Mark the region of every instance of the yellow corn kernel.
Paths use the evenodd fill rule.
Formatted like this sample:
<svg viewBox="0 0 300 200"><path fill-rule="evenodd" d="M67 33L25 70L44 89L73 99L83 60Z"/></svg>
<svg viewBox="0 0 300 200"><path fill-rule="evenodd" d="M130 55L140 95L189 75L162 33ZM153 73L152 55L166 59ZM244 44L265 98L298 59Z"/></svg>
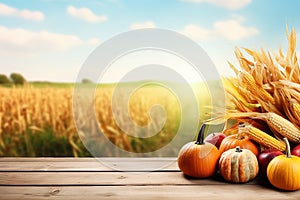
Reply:
<svg viewBox="0 0 300 200"><path fill-rule="evenodd" d="M300 143L300 130L292 123L288 120L274 113L270 112L269 113L265 113L266 117L266 122L268 123L269 127L273 129L279 133L281 135L288 138L291 142L298 143L296 144Z"/></svg>
<svg viewBox="0 0 300 200"><path fill-rule="evenodd" d="M282 142L281 142L268 134L250 125L240 125L239 127L241 131L247 134L249 138L266 147L278 149L278 150L283 151L285 150L285 144Z"/></svg>
<svg viewBox="0 0 300 200"><path fill-rule="evenodd" d="M251 74L245 71L240 71L238 75L239 80L245 85L247 90L249 90L252 94L254 98L258 98L266 102L271 102L269 103L275 104L275 101L273 97L261 86L257 84L255 80Z"/></svg>
<svg viewBox="0 0 300 200"><path fill-rule="evenodd" d="M291 105L291 109L295 117L300 121L300 104L298 103L294 103L294 101Z"/></svg>

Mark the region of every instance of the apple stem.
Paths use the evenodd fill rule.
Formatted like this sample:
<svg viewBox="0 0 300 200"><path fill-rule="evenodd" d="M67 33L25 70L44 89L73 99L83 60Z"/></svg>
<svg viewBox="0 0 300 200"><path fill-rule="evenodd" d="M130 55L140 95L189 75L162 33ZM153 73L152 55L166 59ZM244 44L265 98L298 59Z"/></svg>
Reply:
<svg viewBox="0 0 300 200"><path fill-rule="evenodd" d="M204 134L206 126L205 122L201 127L201 128L198 134L197 141L196 140L195 144L200 145L204 144Z"/></svg>
<svg viewBox="0 0 300 200"><path fill-rule="evenodd" d="M291 154L290 145L287 138L283 138L284 141L286 145L286 156L287 158L291 158Z"/></svg>

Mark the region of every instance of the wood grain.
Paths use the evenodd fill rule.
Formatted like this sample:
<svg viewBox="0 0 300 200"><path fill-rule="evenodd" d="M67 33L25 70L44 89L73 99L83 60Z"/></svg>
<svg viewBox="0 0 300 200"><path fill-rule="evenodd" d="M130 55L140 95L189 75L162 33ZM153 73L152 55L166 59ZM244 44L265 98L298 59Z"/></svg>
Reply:
<svg viewBox="0 0 300 200"><path fill-rule="evenodd" d="M218 199L230 200L237 199L241 200L245 199L254 200L270 199L274 200L295 199L300 200L300 191L292 192L285 192L276 190L267 183L265 179L256 179L246 184L231 184L224 181L218 174L211 178L207 179L194 179L183 175L179 170L176 162L176 158L104 158L99 162L92 158L0 158L0 199L68 199L156 199L190 199L192 198L213 200ZM132 172L120 172L113 168L106 166L107 162L109 166L124 167L135 165L139 170ZM143 171L149 167L167 165L154 172L147 172Z"/></svg>
<svg viewBox="0 0 300 200"><path fill-rule="evenodd" d="M0 172L11 172L26 171L30 172L37 171L35 172L52 171L99 171L97 172L106 171L115 171L123 169L131 169L131 171L154 171L153 168L156 171L179 171L178 164L177 166L176 158L151 158L147 159L143 158L102 158L98 160L90 158L0 158Z"/></svg>
<svg viewBox="0 0 300 200"><path fill-rule="evenodd" d="M73 185L71 186L82 185L98 186L115 185L222 185L227 184L220 177L216 177L213 179L195 179L186 177L180 172L0 172L0 185L25 185L29 186L34 185L48 186L59 185ZM247 184L256 184L251 182Z"/></svg>
<svg viewBox="0 0 300 200"><path fill-rule="evenodd" d="M68 199L135 199L163 200L164 199L179 199L181 200L186 199L190 200L191 198L212 200L223 199L255 200L264 200L268 199L277 200L282 200L286 199L295 200L300 200L300 192L280 192L273 189L263 187L256 185L235 185L233 186L228 184L222 186L206 185L196 186L192 185L188 186L184 185L178 186L103 186L90 186L68 187L18 187L6 186L0 187L0 199L4 199L8 200L15 199L33 200L38 199L53 199L57 200Z"/></svg>

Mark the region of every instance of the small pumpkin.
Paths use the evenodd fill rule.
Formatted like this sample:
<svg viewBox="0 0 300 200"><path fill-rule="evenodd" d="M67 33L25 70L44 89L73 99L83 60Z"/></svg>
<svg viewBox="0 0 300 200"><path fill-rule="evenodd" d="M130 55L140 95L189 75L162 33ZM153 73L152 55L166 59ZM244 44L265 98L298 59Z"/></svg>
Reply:
<svg viewBox="0 0 300 200"><path fill-rule="evenodd" d="M216 171L218 163L218 160L220 156L219 150L213 145L209 143L204 143L204 134L206 125L203 124L198 135L196 142L190 142L184 145L179 152L178 157L178 165L181 171L185 174L193 177L202 178L206 178L212 176Z"/></svg>
<svg viewBox="0 0 300 200"><path fill-rule="evenodd" d="M300 158L291 154L290 146L288 141L285 137L284 139L286 146L286 155L282 155L278 156L273 159L272 159L267 168L267 175L268 179L273 186L279 189L292 191L295 190L299 190L300 188Z"/></svg>
<svg viewBox="0 0 300 200"><path fill-rule="evenodd" d="M226 180L230 182L241 183L247 182L253 179L257 176L258 172L259 171L257 158L253 152L247 149L241 149L238 145L235 149L231 149L226 151L222 154L220 159L219 162L219 168L221 176Z"/></svg>
<svg viewBox="0 0 300 200"><path fill-rule="evenodd" d="M219 150L221 154L226 151L230 149L234 148L238 146L242 149L247 149L251 151L256 155L254 156L258 156L259 152L259 151L256 145L245 135L239 130L237 134L232 135L228 136L224 139L223 140L220 146Z"/></svg>

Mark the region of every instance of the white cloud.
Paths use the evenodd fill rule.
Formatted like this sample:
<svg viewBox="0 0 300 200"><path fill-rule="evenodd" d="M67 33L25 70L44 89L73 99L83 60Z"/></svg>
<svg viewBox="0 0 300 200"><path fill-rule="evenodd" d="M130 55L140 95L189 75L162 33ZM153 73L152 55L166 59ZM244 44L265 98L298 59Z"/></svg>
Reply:
<svg viewBox="0 0 300 200"><path fill-rule="evenodd" d="M252 0L182 0L182 1L194 3L207 3L212 4L216 6L232 10L235 10L240 9L246 6L251 3Z"/></svg>
<svg viewBox="0 0 300 200"><path fill-rule="evenodd" d="M130 28L133 29L137 29L150 28L154 28L156 27L154 22L150 21L147 21L143 22L135 23L131 24Z"/></svg>
<svg viewBox="0 0 300 200"><path fill-rule="evenodd" d="M83 43L81 39L74 35L69 35L54 33L49 32L44 30L36 32L24 29L11 29L0 25L0 52L7 54L19 54L38 53L52 51L59 51L67 49Z"/></svg>
<svg viewBox="0 0 300 200"><path fill-rule="evenodd" d="M16 17L28 20L37 21L43 21L44 19L45 18L43 13L39 11L34 11L26 10L19 10L15 8L9 6L5 4L0 3L0 15L5 16L9 16Z"/></svg>
<svg viewBox="0 0 300 200"><path fill-rule="evenodd" d="M213 23L213 28L210 29L202 27L197 25L191 24L185 26L181 33L196 40L200 40L219 39L217 38L225 39L233 41L235 41L243 39L259 34L259 32L257 28L251 26L247 26L243 25L244 18L242 17L238 17L235 19L223 20L217 21Z"/></svg>
<svg viewBox="0 0 300 200"><path fill-rule="evenodd" d="M214 38L214 31L212 30L207 29L200 26L194 25L195 24L191 24L186 26L185 26L182 32L185 35L196 40L206 40Z"/></svg>
<svg viewBox="0 0 300 200"><path fill-rule="evenodd" d="M89 44L95 46L99 45L101 42L98 38L89 38L91 39L87 40L87 44Z"/></svg>
<svg viewBox="0 0 300 200"><path fill-rule="evenodd" d="M68 6L67 11L68 14L75 18L77 18L90 23L99 23L103 22L107 20L107 16L101 15L97 15L93 13L90 9L84 7L80 8L76 8L72 6Z"/></svg>
<svg viewBox="0 0 300 200"><path fill-rule="evenodd" d="M58 33L54 33L44 30L38 31L34 31L18 28L14 29L5 27L6 26L0 26L0 54L11 55L20 55L36 54L48 52L64 51L80 45L90 45L95 46L100 44L102 42L97 38L92 38L85 40L80 39L78 36Z"/></svg>
<svg viewBox="0 0 300 200"><path fill-rule="evenodd" d="M214 23L215 30L220 36L230 40L239 40L256 35L259 33L258 29L257 29L254 27L250 27L244 26L237 20L231 19L233 20L218 21Z"/></svg>

